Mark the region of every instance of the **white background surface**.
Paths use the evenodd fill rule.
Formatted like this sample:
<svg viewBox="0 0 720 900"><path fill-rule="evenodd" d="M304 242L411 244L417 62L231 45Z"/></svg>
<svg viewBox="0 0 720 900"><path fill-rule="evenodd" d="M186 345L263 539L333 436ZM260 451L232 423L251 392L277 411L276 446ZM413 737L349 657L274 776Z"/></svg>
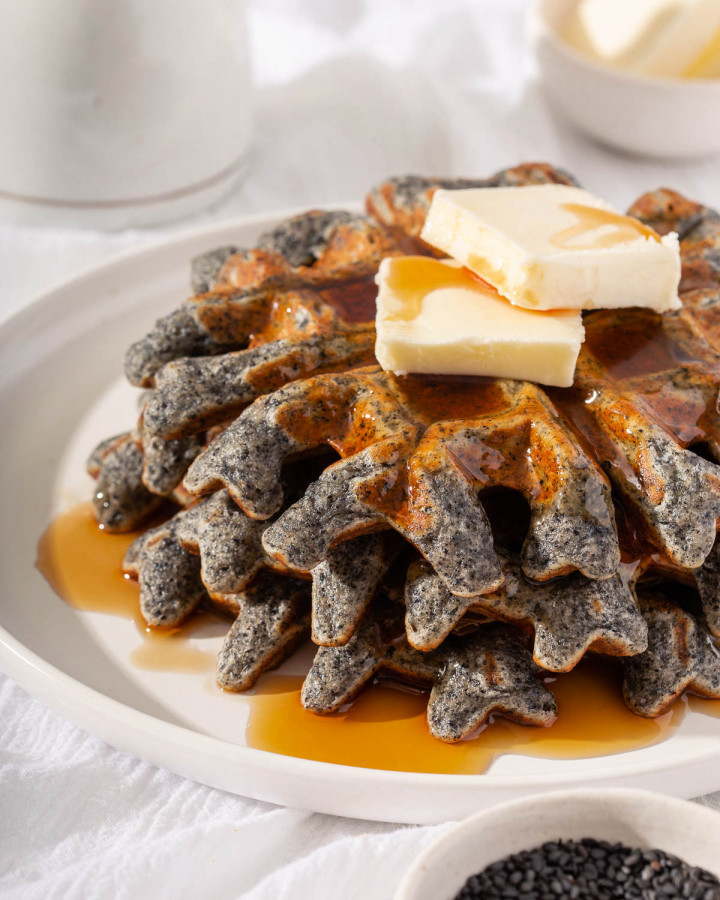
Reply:
<svg viewBox="0 0 720 900"><path fill-rule="evenodd" d="M524 160L546 160L570 170L587 187L624 208L641 192L664 184L720 208L720 170L717 159L681 165L621 157L587 141L553 117L535 83L524 40L526 3L522 0L419 2L388 0L256 0L249 5L256 78L257 131L252 168L246 183L219 207L195 219L157 231L109 234L0 227L0 314L67 274L127 247L162 238L163 234L201 221L298 205L359 199L372 184L391 174L483 175ZM116 751L70 725L0 675L0 896L11 898L207 897L258 900L266 898L390 898L403 870L422 845L443 829L402 827L331 818L248 801L188 782Z"/></svg>

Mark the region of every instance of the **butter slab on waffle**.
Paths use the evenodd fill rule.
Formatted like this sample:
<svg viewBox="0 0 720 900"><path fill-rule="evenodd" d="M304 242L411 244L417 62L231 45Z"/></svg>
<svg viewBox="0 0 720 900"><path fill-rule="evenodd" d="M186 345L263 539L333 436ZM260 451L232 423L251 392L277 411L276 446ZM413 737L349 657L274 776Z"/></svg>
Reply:
<svg viewBox="0 0 720 900"><path fill-rule="evenodd" d="M377 278L378 287L375 355L382 368L400 375L411 373L484 376L530 380L542 384L567 387L572 385L576 362L584 336L580 312L571 310L538 312L514 306L488 285L454 262L417 256L383 259Z"/></svg>
<svg viewBox="0 0 720 900"><path fill-rule="evenodd" d="M620 215L608 204L585 191L566 185L534 185L527 189L505 188L494 189L440 190L435 193L420 238L464 265L488 282L514 305L539 310L647 307L660 312L680 308L677 290L681 270L676 233L661 235L634 217Z"/></svg>

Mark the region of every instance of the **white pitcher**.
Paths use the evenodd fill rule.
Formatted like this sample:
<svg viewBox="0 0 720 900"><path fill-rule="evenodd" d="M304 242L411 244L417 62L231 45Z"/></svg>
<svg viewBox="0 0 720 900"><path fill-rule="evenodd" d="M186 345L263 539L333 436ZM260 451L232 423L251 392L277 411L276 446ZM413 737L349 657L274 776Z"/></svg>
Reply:
<svg viewBox="0 0 720 900"><path fill-rule="evenodd" d="M152 224L191 213L218 200L238 178L246 162L251 131L251 90L243 0L4 0L0 17L0 219L16 223L116 228Z"/></svg>

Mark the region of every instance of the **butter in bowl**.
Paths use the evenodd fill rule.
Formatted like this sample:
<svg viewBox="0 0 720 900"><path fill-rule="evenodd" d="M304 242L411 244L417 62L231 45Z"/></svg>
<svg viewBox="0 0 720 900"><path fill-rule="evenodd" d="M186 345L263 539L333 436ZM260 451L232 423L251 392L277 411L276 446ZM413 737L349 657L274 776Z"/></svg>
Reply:
<svg viewBox="0 0 720 900"><path fill-rule="evenodd" d="M639 155L666 158L691 158L720 153L720 4L715 0L620 0L536 0L531 10L530 27L541 83L557 110L583 132L610 147Z"/></svg>

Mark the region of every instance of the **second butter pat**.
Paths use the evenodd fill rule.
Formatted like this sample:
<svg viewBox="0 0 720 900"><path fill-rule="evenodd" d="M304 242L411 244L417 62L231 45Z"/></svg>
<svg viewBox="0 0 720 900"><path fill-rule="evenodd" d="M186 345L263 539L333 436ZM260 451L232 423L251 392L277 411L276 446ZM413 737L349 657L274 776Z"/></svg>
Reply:
<svg viewBox="0 0 720 900"><path fill-rule="evenodd" d="M376 357L383 369L400 374L414 373L505 377L564 387L572 384L576 361L584 336L580 311L537 312L515 307L457 263L416 256L383 259L378 274Z"/></svg>
<svg viewBox="0 0 720 900"><path fill-rule="evenodd" d="M570 12L562 28L562 35L568 44L594 61L637 74L670 78L720 78L720 2L716 0L630 0L579 0Z"/></svg>
<svg viewBox="0 0 720 900"><path fill-rule="evenodd" d="M581 189L563 185L543 185L523 187L435 191L421 236L423 240L462 263L492 285L513 304L537 310L611 308L641 306L661 312L679 308L678 287L680 276L679 242L675 233L662 237L636 219L619 214L610 205Z"/></svg>

